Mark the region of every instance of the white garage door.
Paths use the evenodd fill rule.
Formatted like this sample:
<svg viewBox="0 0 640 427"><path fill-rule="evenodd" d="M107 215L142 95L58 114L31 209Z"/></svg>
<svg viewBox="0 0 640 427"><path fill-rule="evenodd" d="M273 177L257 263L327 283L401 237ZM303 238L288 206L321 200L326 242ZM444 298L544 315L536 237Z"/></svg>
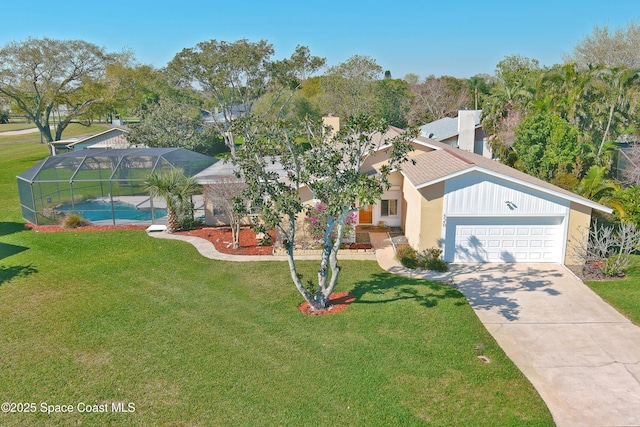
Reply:
<svg viewBox="0 0 640 427"><path fill-rule="evenodd" d="M445 260L452 262L561 262L564 229L561 217L549 217L547 218L449 218L447 221L445 245Z"/></svg>

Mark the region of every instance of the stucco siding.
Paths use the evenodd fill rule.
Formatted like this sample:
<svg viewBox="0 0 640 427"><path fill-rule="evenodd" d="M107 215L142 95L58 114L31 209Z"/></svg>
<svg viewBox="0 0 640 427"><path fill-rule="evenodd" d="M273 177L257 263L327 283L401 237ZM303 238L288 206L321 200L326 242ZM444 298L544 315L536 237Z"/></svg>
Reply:
<svg viewBox="0 0 640 427"><path fill-rule="evenodd" d="M420 251L434 247L442 247L442 241L443 205L444 187L444 183L441 182L419 190L421 200L420 233L420 237L417 248Z"/></svg>
<svg viewBox="0 0 640 427"><path fill-rule="evenodd" d="M418 190L405 178L404 189L403 193L404 197L405 212L404 223L404 232L409 244L414 248L420 251L434 247L441 247L442 243L442 231L444 186L443 182Z"/></svg>
<svg viewBox="0 0 640 427"><path fill-rule="evenodd" d="M567 233L566 250L564 263L567 265L578 265L584 262L586 243L590 226L591 214L592 208L575 203L571 203L569 217Z"/></svg>
<svg viewBox="0 0 640 427"><path fill-rule="evenodd" d="M403 204L402 204L404 209L403 222L402 226L404 230L404 233L410 245L415 248L419 247L421 229L422 197L417 189L411 184L407 178L404 178Z"/></svg>
<svg viewBox="0 0 640 427"><path fill-rule="evenodd" d="M447 216L567 216L569 208L569 202L542 192L480 172L473 172L446 180L445 189L445 202L444 211Z"/></svg>
<svg viewBox="0 0 640 427"><path fill-rule="evenodd" d="M390 152L386 150L381 150L366 158L363 163L360 169L362 173L369 173L374 170L379 168L383 164L388 161ZM409 153L409 157L413 157L419 154L426 152L432 151L435 149L413 142L412 145L414 150Z"/></svg>

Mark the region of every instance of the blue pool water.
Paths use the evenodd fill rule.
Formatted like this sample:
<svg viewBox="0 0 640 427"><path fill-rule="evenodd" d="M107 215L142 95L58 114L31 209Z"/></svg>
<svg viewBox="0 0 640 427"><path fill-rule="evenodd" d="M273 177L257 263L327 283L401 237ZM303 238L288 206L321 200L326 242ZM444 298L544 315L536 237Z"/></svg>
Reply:
<svg viewBox="0 0 640 427"><path fill-rule="evenodd" d="M92 200L80 203L76 203L74 208L70 205L64 205L57 208L58 210L68 212L73 212L78 214L89 221L97 221L112 220L114 215L116 219L124 220L147 221L152 221L151 209L139 209L132 205L120 202L114 202L113 211L110 203ZM166 216L166 209L153 208L156 219Z"/></svg>

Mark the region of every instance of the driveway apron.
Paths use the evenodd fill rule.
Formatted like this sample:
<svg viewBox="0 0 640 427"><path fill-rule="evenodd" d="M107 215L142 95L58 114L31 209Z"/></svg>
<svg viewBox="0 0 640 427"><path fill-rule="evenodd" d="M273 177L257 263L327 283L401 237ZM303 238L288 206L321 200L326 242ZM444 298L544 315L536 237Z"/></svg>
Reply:
<svg viewBox="0 0 640 427"><path fill-rule="evenodd" d="M453 264L448 277L451 283L464 294L482 322L506 353L529 379L547 404L558 426L640 426L640 329L599 297L563 266L555 264L511 264Z"/></svg>

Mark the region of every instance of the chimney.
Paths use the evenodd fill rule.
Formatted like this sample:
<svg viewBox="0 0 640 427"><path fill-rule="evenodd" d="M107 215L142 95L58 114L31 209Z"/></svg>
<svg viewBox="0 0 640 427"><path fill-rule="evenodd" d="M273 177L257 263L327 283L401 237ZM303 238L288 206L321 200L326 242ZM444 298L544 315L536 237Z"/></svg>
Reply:
<svg viewBox="0 0 640 427"><path fill-rule="evenodd" d="M332 127L330 135L332 137L337 133L340 128L340 118L338 117L331 116L327 116L322 118L324 126L328 126Z"/></svg>
<svg viewBox="0 0 640 427"><path fill-rule="evenodd" d="M458 147L463 150L481 155L483 153L477 153L475 149L475 128L479 110L460 110L458 113Z"/></svg>

